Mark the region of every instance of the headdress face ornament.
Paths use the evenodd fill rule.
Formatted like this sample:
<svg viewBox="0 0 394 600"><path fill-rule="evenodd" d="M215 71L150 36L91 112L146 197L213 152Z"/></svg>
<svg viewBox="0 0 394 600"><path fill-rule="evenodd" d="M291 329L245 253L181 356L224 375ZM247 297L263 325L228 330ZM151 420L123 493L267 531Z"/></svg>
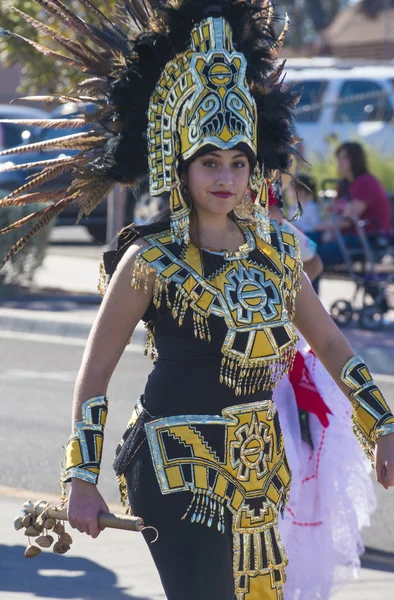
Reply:
<svg viewBox="0 0 394 600"><path fill-rule="evenodd" d="M231 27L223 17L209 17L197 24L192 30L190 48L185 52L179 54L166 65L151 97L148 114L148 127L150 192L153 196L170 191L171 227L174 241L189 243L188 207L182 195L179 174L180 162L189 160L205 147L215 147L221 150L230 149L242 143L257 157L257 115L256 104L250 92L246 79L246 60L244 55L236 51L233 45ZM256 197L256 217L263 218L264 209L262 205L257 208L257 203L266 201L266 194L262 188L264 181L261 175L261 170L258 166L251 176L251 187ZM268 235L268 225L258 228L259 233Z"/></svg>

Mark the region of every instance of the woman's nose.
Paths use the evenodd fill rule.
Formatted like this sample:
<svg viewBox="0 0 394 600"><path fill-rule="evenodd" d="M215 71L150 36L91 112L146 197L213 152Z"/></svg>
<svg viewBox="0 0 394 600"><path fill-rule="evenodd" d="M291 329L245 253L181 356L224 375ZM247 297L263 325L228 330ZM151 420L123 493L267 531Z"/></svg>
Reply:
<svg viewBox="0 0 394 600"><path fill-rule="evenodd" d="M217 181L218 184L224 186L232 185L234 181L232 170L229 168L221 168L218 174Z"/></svg>

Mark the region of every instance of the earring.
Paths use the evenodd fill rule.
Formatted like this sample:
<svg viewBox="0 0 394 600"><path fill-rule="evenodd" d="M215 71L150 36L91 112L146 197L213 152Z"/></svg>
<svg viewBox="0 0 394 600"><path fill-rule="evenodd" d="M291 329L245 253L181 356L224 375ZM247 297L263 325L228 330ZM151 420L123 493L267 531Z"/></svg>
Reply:
<svg viewBox="0 0 394 600"><path fill-rule="evenodd" d="M254 209L253 206L253 200L250 191L247 189L242 199L234 208L234 213L237 218L243 220L249 220L253 218Z"/></svg>
<svg viewBox="0 0 394 600"><path fill-rule="evenodd" d="M185 193L186 190L179 178L176 165L173 165L172 182L172 186L170 196L170 223L172 238L173 242L177 242L178 244L185 243L187 246L190 242L189 223L189 218L190 210L182 193L182 189Z"/></svg>
<svg viewBox="0 0 394 600"><path fill-rule="evenodd" d="M268 209L268 188L260 167L257 163L253 172L250 177L250 188L256 195L253 207L253 214L255 221L256 233L260 239L269 244L271 240L270 235L270 223Z"/></svg>

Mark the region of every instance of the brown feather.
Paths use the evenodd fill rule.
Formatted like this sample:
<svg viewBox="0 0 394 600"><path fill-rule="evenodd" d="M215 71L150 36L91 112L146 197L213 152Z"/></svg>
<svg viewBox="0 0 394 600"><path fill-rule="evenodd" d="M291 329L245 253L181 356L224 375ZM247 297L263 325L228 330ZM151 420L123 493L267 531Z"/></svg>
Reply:
<svg viewBox="0 0 394 600"><path fill-rule="evenodd" d="M86 71L86 68L83 62L73 59L53 50L50 49L36 42L14 32L10 32L10 37L20 40L29 45L45 56L49 56L56 60L58 60L67 64L80 70Z"/></svg>
<svg viewBox="0 0 394 600"><path fill-rule="evenodd" d="M104 41L103 39L97 37L92 30L83 19L74 14L61 0L50 0L50 4L47 0L34 0L44 7L47 12L50 12L55 15L67 25L73 29L77 35L95 41L102 48L104 45L108 50L112 49Z"/></svg>
<svg viewBox="0 0 394 600"><path fill-rule="evenodd" d="M53 15L65 24L69 29L70 25L76 33L85 36L91 37L91 32L86 23L69 10L63 3L58 0L33 0L45 9L48 13Z"/></svg>
<svg viewBox="0 0 394 600"><path fill-rule="evenodd" d="M87 149L91 146L94 146L98 143L104 141L104 137L100 135L93 135L89 132L84 132L82 133L73 134L66 136L62 136L54 139L16 147L5 150L0 153L0 157L21 153L39 150L56 149L70 149L79 150Z"/></svg>
<svg viewBox="0 0 394 600"><path fill-rule="evenodd" d="M134 16L137 26L142 29L149 27L149 21L152 15L150 8L147 3L143 0L124 0L124 3L129 9ZM124 9L121 10L124 12Z"/></svg>
<svg viewBox="0 0 394 600"><path fill-rule="evenodd" d="M77 84L76 89L82 89L80 90L88 89L91 87L97 86L100 88L109 88L109 85L105 78L98 77L91 77Z"/></svg>
<svg viewBox="0 0 394 600"><path fill-rule="evenodd" d="M288 15L286 12L285 23L284 27L283 29L277 40L275 46L277 54L278 53L282 47L285 40L287 34L290 29L290 20Z"/></svg>
<svg viewBox="0 0 394 600"><path fill-rule="evenodd" d="M6 124L25 125L28 127L51 128L54 129L66 129L81 128L85 126L86 122L84 118L74 119L68 119L63 119L0 119L0 123Z"/></svg>
<svg viewBox="0 0 394 600"><path fill-rule="evenodd" d="M26 216L11 224L0 230L0 236L8 233L18 228L19 228L33 220L37 219L43 216L49 212L57 203L56 203L37 211ZM60 201L60 203L65 201L65 199Z"/></svg>
<svg viewBox="0 0 394 600"><path fill-rule="evenodd" d="M9 167L3 167L0 163L0 173L21 170L23 170L50 167L54 166L58 164L64 164L70 162L75 162L77 157L73 157L67 156L67 157L52 159L21 164L17 164Z"/></svg>
<svg viewBox="0 0 394 600"><path fill-rule="evenodd" d="M36 235L44 228L48 225L50 221L54 219L71 201L67 198L35 214L37 219L41 215L41 219L19 240L12 247L0 263L0 269Z"/></svg>
<svg viewBox="0 0 394 600"><path fill-rule="evenodd" d="M85 61L85 54L79 45L79 44L63 36L53 29L20 10L12 6L13 10L42 34L48 36L53 39L69 52L72 53L77 60ZM94 62L100 63L99 57L97 57Z"/></svg>
<svg viewBox="0 0 394 600"><path fill-rule="evenodd" d="M37 95L35 96L19 97L12 100L11 103L12 104L19 101L28 102L52 103L56 102L60 104L65 104L70 102L75 103L81 102L80 101L79 97L68 96L64 95Z"/></svg>
<svg viewBox="0 0 394 600"><path fill-rule="evenodd" d="M266 5L265 7L264 7L267 12L267 20L266 22L268 27L272 22L275 14L275 9L273 4L271 0L267 0Z"/></svg>
<svg viewBox="0 0 394 600"><path fill-rule="evenodd" d="M87 8L93 12L100 20L101 21L102 20L115 29L115 27L111 20L102 12L94 5L89 1L91 0L79 0L81 4L82 4Z"/></svg>
<svg viewBox="0 0 394 600"><path fill-rule="evenodd" d="M63 165L58 165L51 168L46 169L38 175L34 177L29 182L24 184L3 198L3 201L6 201L10 199L23 194L28 191L46 183L54 179L60 175L66 173L72 169L72 165L68 164Z"/></svg>
<svg viewBox="0 0 394 600"><path fill-rule="evenodd" d="M89 216L99 203L110 191L114 186L115 182L102 179L98 181L89 182L89 185L83 190L85 198L82 202L78 215L77 220L77 224L83 216Z"/></svg>
<svg viewBox="0 0 394 600"><path fill-rule="evenodd" d="M91 60L95 61L97 74L105 75L107 76L112 73L113 66L110 59L102 53L100 54L96 52L89 46L82 41L79 36L78 43L85 55L86 59L91 58Z"/></svg>
<svg viewBox="0 0 394 600"><path fill-rule="evenodd" d="M66 196L68 190L64 189L56 190L52 192L34 192L26 194L7 200L0 200L0 209L9 207L14 206L24 206L32 204L40 204L53 203L62 199Z"/></svg>

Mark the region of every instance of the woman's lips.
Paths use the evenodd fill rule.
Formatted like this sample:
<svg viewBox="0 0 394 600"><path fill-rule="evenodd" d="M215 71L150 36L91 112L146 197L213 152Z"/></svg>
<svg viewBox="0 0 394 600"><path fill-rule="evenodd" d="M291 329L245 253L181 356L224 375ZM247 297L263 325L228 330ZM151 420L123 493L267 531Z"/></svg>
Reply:
<svg viewBox="0 0 394 600"><path fill-rule="evenodd" d="M220 198L226 199L232 197L234 194L230 192L218 191L212 191L211 194Z"/></svg>

